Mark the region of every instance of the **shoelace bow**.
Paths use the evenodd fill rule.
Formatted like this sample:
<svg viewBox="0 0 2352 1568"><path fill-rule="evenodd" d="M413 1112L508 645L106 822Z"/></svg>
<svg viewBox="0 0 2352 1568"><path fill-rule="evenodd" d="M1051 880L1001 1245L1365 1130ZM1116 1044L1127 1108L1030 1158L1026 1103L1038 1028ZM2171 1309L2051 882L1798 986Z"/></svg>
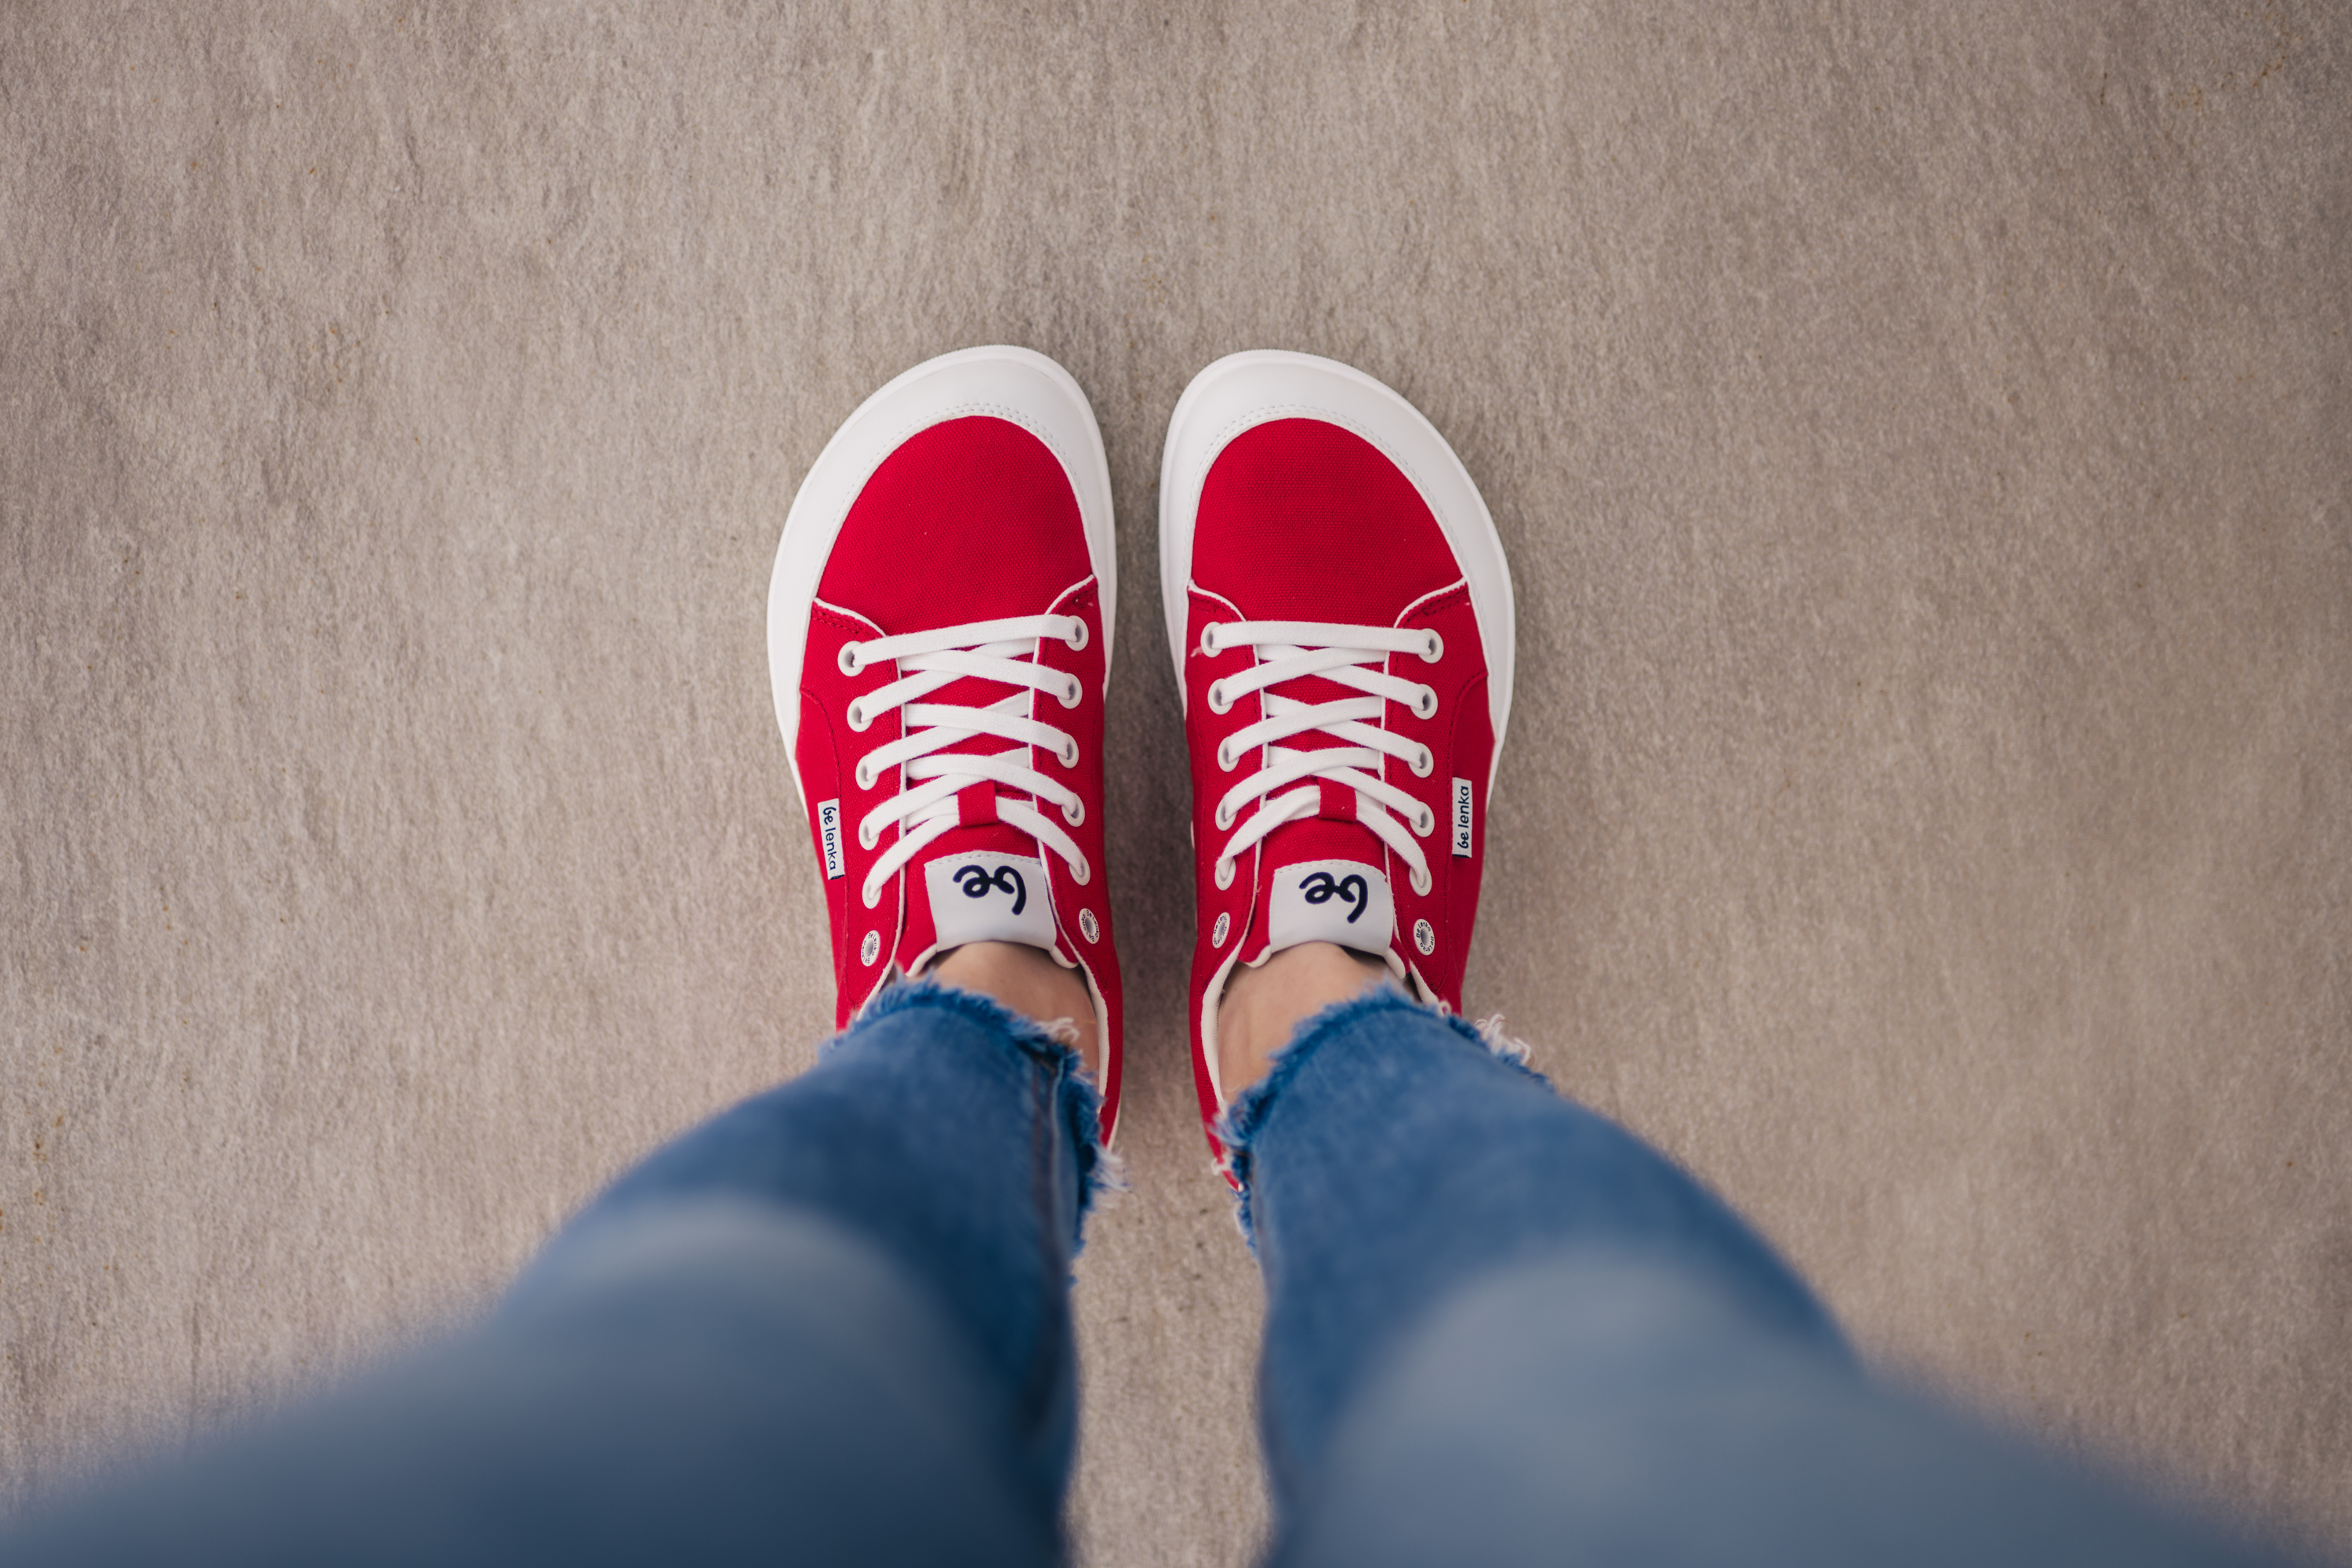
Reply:
<svg viewBox="0 0 2352 1568"><path fill-rule="evenodd" d="M1057 637L1074 650L1086 647L1087 628L1079 617L1043 615L1001 619L846 643L838 656L843 673L854 676L868 666L896 660L901 678L851 701L845 717L852 731L863 732L877 719L903 706L906 733L863 754L855 770L860 789L871 789L886 771L903 765L907 787L866 814L856 826L860 845L871 851L893 823L901 835L873 864L860 889L865 907L876 908L884 887L924 847L960 822L959 792L987 780L1056 806L1070 827L1084 822L1084 804L1073 790L1028 765L1032 747L1051 751L1066 768L1076 766L1079 749L1074 737L1031 716L1038 693L1051 695L1066 710L1082 700L1082 684L1075 675L1048 668L1034 659L1041 638ZM1074 880L1083 886L1091 877L1084 854L1063 826L1026 802L999 798L997 818L1038 840L1067 861ZM967 676L1023 688L982 709L922 702L920 699ZM983 733L1014 742L1011 749L992 754L945 749Z"/></svg>
<svg viewBox="0 0 2352 1568"><path fill-rule="evenodd" d="M1253 668L1213 682L1206 696L1212 711L1223 716L1239 698L1264 689L1265 717L1225 738L1216 757L1221 770L1231 773L1252 748L1265 747L1263 765L1227 791L1216 806L1215 825L1221 830L1233 828L1244 805L1258 800L1257 810L1224 842L1213 867L1218 888L1231 886L1236 858L1282 825L1316 816L1320 808L1320 780L1355 788L1358 818L1408 865L1414 893L1424 896L1433 885L1425 854L1414 837L1427 837L1435 828L1435 811L1376 774L1384 755L1404 763L1417 777L1428 777L1435 762L1430 749L1381 727L1385 702L1399 701L1425 721L1438 710L1434 689L1368 666L1386 663L1389 654L1412 653L1433 665L1444 657L1443 638L1434 631L1301 622L1234 622L1204 626L1200 648L1209 658L1234 647L1255 647L1261 659ZM1365 695L1311 704L1270 689L1312 675L1352 689ZM1316 730L1346 744L1309 751L1277 743Z"/></svg>

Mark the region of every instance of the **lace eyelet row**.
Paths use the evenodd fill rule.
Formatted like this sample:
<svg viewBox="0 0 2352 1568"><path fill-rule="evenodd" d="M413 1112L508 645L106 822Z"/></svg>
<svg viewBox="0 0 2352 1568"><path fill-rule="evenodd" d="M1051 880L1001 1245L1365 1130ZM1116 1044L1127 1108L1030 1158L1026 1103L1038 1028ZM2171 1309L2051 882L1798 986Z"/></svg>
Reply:
<svg viewBox="0 0 2352 1568"><path fill-rule="evenodd" d="M836 666L845 676L856 677L865 668L862 642L853 639L843 644L837 652ZM1082 651L1087 645L1091 637L1085 620L1077 616L1063 616L1064 626L1059 637L1072 651Z"/></svg>
<svg viewBox="0 0 2352 1568"><path fill-rule="evenodd" d="M1425 628L1423 647L1412 651L1426 663L1434 664L1443 659L1444 645L1442 635L1433 628ZM1204 657L1216 658L1224 650L1217 638L1222 627L1220 623L1210 622L1203 625L1199 643L1200 651Z"/></svg>

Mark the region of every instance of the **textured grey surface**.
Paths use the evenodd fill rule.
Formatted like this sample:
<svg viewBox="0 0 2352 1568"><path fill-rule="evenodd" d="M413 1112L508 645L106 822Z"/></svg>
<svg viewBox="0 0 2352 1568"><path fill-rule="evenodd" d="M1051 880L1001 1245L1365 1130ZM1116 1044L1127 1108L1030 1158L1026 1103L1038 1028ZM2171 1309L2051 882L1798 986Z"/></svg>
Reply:
<svg viewBox="0 0 2352 1568"><path fill-rule="evenodd" d="M0 1461L11 1496L315 1384L478 1310L561 1216L658 1137L806 1062L830 1013L821 913L766 693L761 600L784 502L827 434L868 390L931 353L1006 340L1056 355L1094 395L1110 448L1125 566L1113 729L1114 883L1132 1005L1131 1194L1103 1217L1081 1271L1088 1423L1075 1514L1097 1564L1240 1563L1263 1521L1247 1409L1258 1291L1196 1139L1177 1014L1187 922L1180 740L1155 616L1153 488L1164 417L1192 370L1234 348L1291 346L1355 362L1420 402L1484 486L1517 564L1523 662L1471 1001L1504 1013L1558 1080L1683 1156L1789 1248L1880 1362L2010 1422L2316 1543L2352 1544L2352 457L2351 15L2335 5L1864 7L1350 5L643 7L398 4L115 6L17 2L0 13L0 784L10 844L0 864Z"/></svg>

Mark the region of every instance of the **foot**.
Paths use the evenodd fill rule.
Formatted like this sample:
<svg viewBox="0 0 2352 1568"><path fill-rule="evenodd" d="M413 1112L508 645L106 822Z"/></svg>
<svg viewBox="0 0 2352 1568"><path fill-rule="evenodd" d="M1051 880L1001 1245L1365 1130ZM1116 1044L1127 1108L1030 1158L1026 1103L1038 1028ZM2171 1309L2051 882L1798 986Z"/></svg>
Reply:
<svg viewBox="0 0 2352 1568"><path fill-rule="evenodd" d="M1508 715L1512 679L1513 596L1499 538L1475 486L1444 439L1402 397L1360 371L1302 354L1260 352L1228 356L1196 376L1172 415L1160 478L1162 602L1187 721L1200 927L1190 990L1196 1087L1209 1124L1283 1041L1264 1037L1285 1010L1250 1011L1255 983L1235 980L1292 949L1328 944L1378 965L1417 999L1457 1009L1483 868L1486 798ZM1243 1020L1247 1038L1228 1054L1221 1036L1227 1020Z"/></svg>
<svg viewBox="0 0 2352 1568"><path fill-rule="evenodd" d="M1116 598L1109 479L1098 430L1084 395L1058 364L1026 350L993 346L943 355L898 376L856 411L818 456L786 519L769 598L769 643L775 702L829 904L839 1024L845 1026L881 990L937 963L958 974L1008 962L998 944L1029 948L1069 977L1071 986L1022 988L1054 1016L1084 1015L1107 1140L1116 1123L1120 1076L1120 984L1103 875L1103 706Z"/></svg>
<svg viewBox="0 0 2352 1568"><path fill-rule="evenodd" d="M1219 1083L1227 1096L1236 1095L1266 1076L1274 1054L1292 1037L1300 1022L1325 1008L1391 984L1388 968L1380 960L1328 942L1307 942L1277 952L1260 967L1235 970L1216 1011Z"/></svg>
<svg viewBox="0 0 2352 1568"><path fill-rule="evenodd" d="M992 997L1014 1013L1049 1026L1066 1024L1072 1032L1069 1042L1076 1048L1088 1076L1100 1083L1100 1040L1090 996L1075 970L1060 966L1047 952L1033 946L998 942L980 942L955 948L933 965L928 976L939 984Z"/></svg>

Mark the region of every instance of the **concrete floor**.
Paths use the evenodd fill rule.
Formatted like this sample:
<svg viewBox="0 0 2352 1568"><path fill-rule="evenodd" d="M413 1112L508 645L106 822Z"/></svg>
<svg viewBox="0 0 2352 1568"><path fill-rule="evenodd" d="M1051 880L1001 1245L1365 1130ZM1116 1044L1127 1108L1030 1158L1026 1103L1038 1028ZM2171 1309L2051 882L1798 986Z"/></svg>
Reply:
<svg viewBox="0 0 2352 1568"><path fill-rule="evenodd" d="M1074 1518L1094 1564L1241 1563L1264 1526L1248 1405L1259 1293L1194 1129L1178 1009L1189 922L1174 687L1155 643L1154 479L1167 412L1194 369L1251 345L1343 357L1405 391L1456 444L1493 506L1518 574L1521 676L1470 998L1532 1040L1539 1067L1689 1162L1795 1257L1880 1364L2045 1438L2322 1549L2352 1546L2352 12L2336 4L1902 6L1423 3L654 7L364 4L19 4L0 24L0 784L10 842L0 860L0 1471L19 1500L129 1445L173 1441L424 1338L480 1309L562 1215L655 1141L808 1061L830 1015L821 907L768 699L762 600L785 502L827 434L869 389L929 353L1002 340L1059 357L1097 400L1120 506L1122 645L1113 687L1113 880L1132 1012L1129 1194L1100 1220L1081 1272L1087 1428Z"/></svg>

